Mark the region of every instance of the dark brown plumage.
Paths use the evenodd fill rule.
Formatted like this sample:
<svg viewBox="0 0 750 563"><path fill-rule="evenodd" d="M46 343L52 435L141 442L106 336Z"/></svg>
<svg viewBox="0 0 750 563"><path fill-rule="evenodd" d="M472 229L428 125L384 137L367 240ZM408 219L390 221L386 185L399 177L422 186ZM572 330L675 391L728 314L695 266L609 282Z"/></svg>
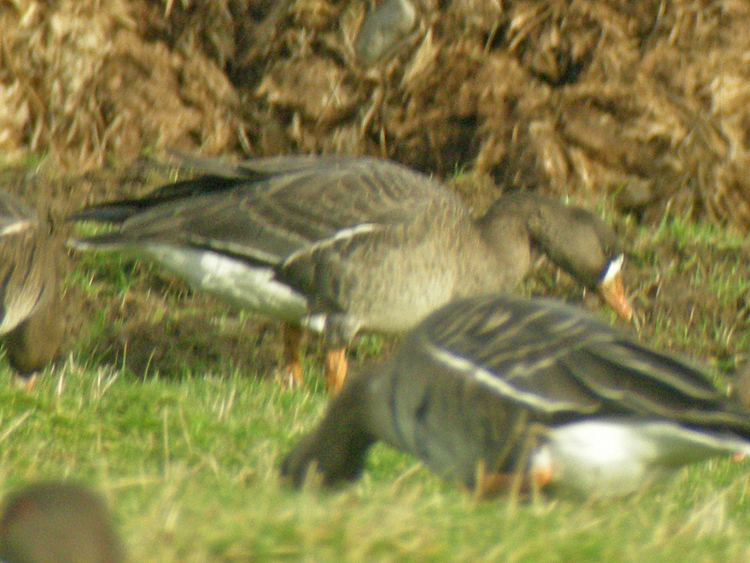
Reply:
<svg viewBox="0 0 750 563"><path fill-rule="evenodd" d="M619 313L629 319L631 311L624 296L618 270L622 257L612 232L591 214L532 192L503 195L484 217L475 222L455 195L433 179L392 162L370 158L328 157L286 157L254 160L233 166L209 160L196 162L204 176L164 187L144 198L97 205L74 216L77 220L88 219L119 224L117 231L71 243L78 249L123 249L161 264L199 287L237 305L258 310L285 321L324 332L328 340L327 386L337 390L345 374L344 348L360 329L398 333L407 330L436 308L457 297L515 288L530 267L531 246L536 245L586 286L600 290ZM295 351L287 351L294 380L302 377Z"/></svg>
<svg viewBox="0 0 750 563"><path fill-rule="evenodd" d="M559 302L499 296L482 296L453 302L432 314L407 336L391 359L350 378L339 395L333 399L320 425L297 444L282 464L282 473L299 485L313 466L329 485L352 479L362 471L367 450L378 439L418 457L439 474L485 492L508 480L518 467L535 484L556 483L586 494L606 496L630 493L647 482L650 477L707 457L750 452L750 414L715 390L708 375L687 361L648 348L583 312Z"/></svg>
<svg viewBox="0 0 750 563"><path fill-rule="evenodd" d="M105 502L94 492L81 485L63 482L44 482L30 485L9 495L4 504L4 509L0 521L0 560L6 563L121 563L125 561L124 549L116 533Z"/></svg>

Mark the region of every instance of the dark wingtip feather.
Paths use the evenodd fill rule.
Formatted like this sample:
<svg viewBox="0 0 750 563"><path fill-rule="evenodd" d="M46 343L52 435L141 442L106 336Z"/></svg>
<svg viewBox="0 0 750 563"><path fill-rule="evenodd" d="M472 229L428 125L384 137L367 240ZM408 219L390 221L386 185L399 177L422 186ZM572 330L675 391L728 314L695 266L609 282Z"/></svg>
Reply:
<svg viewBox="0 0 750 563"><path fill-rule="evenodd" d="M101 223L116 224L120 224L135 214L140 210L139 206L125 202L114 202L90 207L70 215L65 220L69 222L80 221L93 221Z"/></svg>
<svg viewBox="0 0 750 563"><path fill-rule="evenodd" d="M232 188L245 180L235 177L225 177L211 174L192 179L164 185L141 198L117 200L91 206L68 216L66 221L81 221L88 220L111 224L120 224L137 214L164 203L218 192Z"/></svg>

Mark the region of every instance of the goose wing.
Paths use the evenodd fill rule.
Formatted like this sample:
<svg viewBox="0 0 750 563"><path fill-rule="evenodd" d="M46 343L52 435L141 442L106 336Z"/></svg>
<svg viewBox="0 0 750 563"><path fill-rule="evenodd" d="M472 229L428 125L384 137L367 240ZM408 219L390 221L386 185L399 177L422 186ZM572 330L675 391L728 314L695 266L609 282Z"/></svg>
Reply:
<svg viewBox="0 0 750 563"><path fill-rule="evenodd" d="M120 246L155 241L206 248L275 266L291 255L313 249L331 239L338 240L390 225L413 221L434 198L452 198L449 192L425 176L389 161L367 158L323 157L281 157L253 160L237 165L226 165L213 161L198 161L200 170L209 173L198 178L162 187L145 198L100 205L75 215L74 219L89 219L122 223L119 230L80 241L77 246Z"/></svg>
<svg viewBox="0 0 750 563"><path fill-rule="evenodd" d="M475 382L512 403L523 406L535 419L547 422L563 422L594 416L635 416L669 419L692 425L731 429L750 436L750 416L728 405L725 397L718 392L705 372L687 360L653 350L579 310L559 302L498 296L455 302L434 314L412 336L416 345L438 363L451 369L458 377Z"/></svg>

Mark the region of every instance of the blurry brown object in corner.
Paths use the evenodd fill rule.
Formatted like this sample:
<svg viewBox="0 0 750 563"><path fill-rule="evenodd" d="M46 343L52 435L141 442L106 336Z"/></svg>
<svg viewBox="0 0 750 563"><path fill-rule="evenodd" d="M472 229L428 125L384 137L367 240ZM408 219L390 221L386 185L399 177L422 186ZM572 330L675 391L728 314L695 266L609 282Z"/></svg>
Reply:
<svg viewBox="0 0 750 563"><path fill-rule="evenodd" d="M33 484L11 494L6 500L0 523L0 559L6 563L122 563L125 559L123 546L114 529L109 512L103 500L95 493L82 485L63 482L48 482Z"/></svg>

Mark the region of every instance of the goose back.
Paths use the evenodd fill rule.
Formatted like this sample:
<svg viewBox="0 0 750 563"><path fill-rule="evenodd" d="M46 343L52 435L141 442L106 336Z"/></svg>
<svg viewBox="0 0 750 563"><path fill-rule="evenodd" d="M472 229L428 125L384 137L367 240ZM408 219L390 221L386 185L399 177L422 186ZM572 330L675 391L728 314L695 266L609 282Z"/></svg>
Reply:
<svg viewBox="0 0 750 563"><path fill-rule="evenodd" d="M285 157L255 160L225 169L211 160L202 168L210 174L159 190L143 200L117 202L94 207L72 217L121 223L118 230L73 243L78 248L124 248L156 261L204 289L208 289L236 303L264 311L282 319L300 322L303 316L342 312L355 319L344 340L361 326L374 330L399 331L411 327L417 320L458 293L473 293L513 286L528 263L528 237L519 228L502 246L509 251L495 252L488 248L465 208L454 194L429 178L392 162L368 158L316 157ZM250 288L261 277L265 286ZM235 275L220 276L218 271L233 271Z"/></svg>
<svg viewBox="0 0 750 563"><path fill-rule="evenodd" d="M718 392L706 373L688 361L644 347L608 325L565 304L549 300L532 300L503 296L489 296L453 302L431 316L407 337L391 361L370 380L366 403L371 405L371 424L375 434L400 449L412 452L439 472L472 484L478 459L488 466L511 472L524 446L524 433L535 423L552 426L588 419L629 418L667 420L701 428L733 432L750 439L750 415L727 402L726 396Z"/></svg>

